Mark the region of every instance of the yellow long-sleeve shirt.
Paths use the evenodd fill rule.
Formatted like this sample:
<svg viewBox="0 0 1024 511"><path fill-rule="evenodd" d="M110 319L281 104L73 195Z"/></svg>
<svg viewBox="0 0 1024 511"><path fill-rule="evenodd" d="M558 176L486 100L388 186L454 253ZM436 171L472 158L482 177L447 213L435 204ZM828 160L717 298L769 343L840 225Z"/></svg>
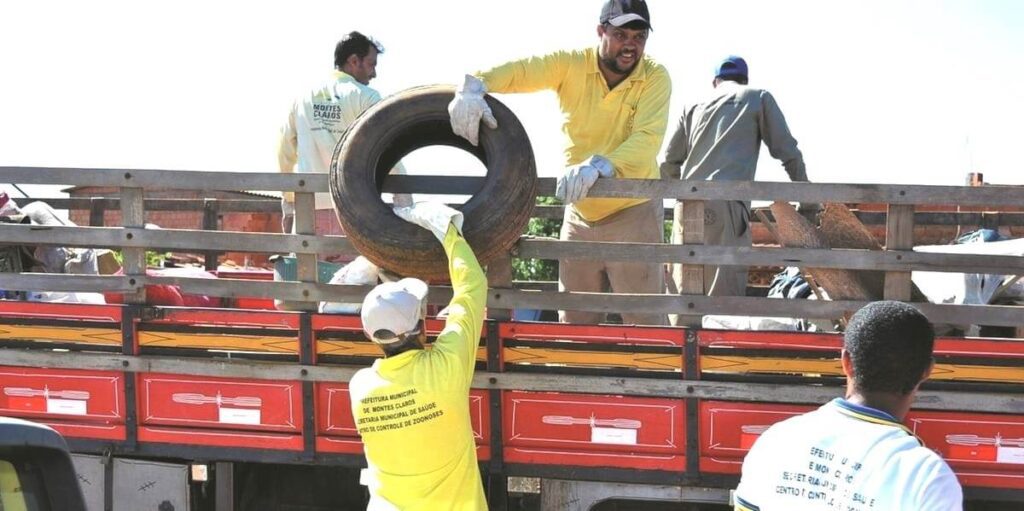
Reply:
<svg viewBox="0 0 1024 511"><path fill-rule="evenodd" d="M376 361L372 367L357 371L350 383L352 412L364 444L368 464L367 483L371 493L370 510L441 510L478 511L487 509L478 465L469 412L469 393L484 314L487 286L486 277L469 245L454 227L450 226L443 244L449 259L449 269L454 295L449 305L446 325L430 350L413 350Z"/></svg>
<svg viewBox="0 0 1024 511"><path fill-rule="evenodd" d="M562 51L511 62L477 74L484 82L490 93L516 93L553 90L557 93L564 117L563 132L566 138L564 154L566 166L577 164L596 154L606 157L615 165L615 178L658 179L660 175L656 161L667 127L671 84L667 69L646 56L625 80L610 90L598 67L598 52L596 47L584 50ZM647 201L642 199L586 198L572 205L580 216L589 221L597 221L623 209Z"/></svg>

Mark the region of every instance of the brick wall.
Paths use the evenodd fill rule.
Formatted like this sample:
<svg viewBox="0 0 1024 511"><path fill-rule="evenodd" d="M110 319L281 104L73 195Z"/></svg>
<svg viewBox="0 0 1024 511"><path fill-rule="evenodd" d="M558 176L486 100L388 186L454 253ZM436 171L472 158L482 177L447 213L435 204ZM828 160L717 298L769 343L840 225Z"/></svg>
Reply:
<svg viewBox="0 0 1024 511"><path fill-rule="evenodd" d="M219 214L218 230L246 232L280 232L281 218L280 213L262 213L226 212ZM146 211L145 221L167 229L202 229L203 219L203 211ZM145 199L200 199L204 198L223 199L259 199L263 197L234 192L216 192L204 193L188 190L146 190ZM243 265L248 258L250 265L269 268L268 256L272 254L249 254L234 252L221 254L219 260L221 264L229 260L238 265ZM119 190L115 188L93 187L77 187L67 191L71 197L107 197L114 198L119 197ZM70 210L68 216L76 225L89 226L90 211L86 210ZM121 212L117 210L106 210L104 214L104 226L121 226Z"/></svg>

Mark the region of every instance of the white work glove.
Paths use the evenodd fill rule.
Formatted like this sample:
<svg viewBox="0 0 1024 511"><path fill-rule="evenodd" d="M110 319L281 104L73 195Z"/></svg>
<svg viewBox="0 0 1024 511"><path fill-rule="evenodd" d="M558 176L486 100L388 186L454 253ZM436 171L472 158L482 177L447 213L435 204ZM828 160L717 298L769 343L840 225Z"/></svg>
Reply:
<svg viewBox="0 0 1024 511"><path fill-rule="evenodd" d="M496 129L498 124L484 98L487 91L482 81L471 75L466 75L463 85L456 91L454 99L449 103L448 108L452 129L455 134L468 140L472 145L477 146L479 127L481 120L492 129Z"/></svg>
<svg viewBox="0 0 1024 511"><path fill-rule="evenodd" d="M282 233L290 233L294 222L295 210L294 202L293 204L284 199L281 200L282 218Z"/></svg>
<svg viewBox="0 0 1024 511"><path fill-rule="evenodd" d="M394 207L410 207L414 206L412 194L402 193L397 193L393 195L393 203Z"/></svg>
<svg viewBox="0 0 1024 511"><path fill-rule="evenodd" d="M430 201L416 203L413 207L395 207L394 211L396 215L405 220L429 230L439 241L443 242L449 225L454 225L460 234L462 233L463 219L463 213L438 202Z"/></svg>
<svg viewBox="0 0 1024 511"><path fill-rule="evenodd" d="M614 173L614 167L610 161L599 155L594 155L584 163L567 168L565 173L559 179L556 186L556 197L568 206L586 197L589 190L599 177L612 177Z"/></svg>

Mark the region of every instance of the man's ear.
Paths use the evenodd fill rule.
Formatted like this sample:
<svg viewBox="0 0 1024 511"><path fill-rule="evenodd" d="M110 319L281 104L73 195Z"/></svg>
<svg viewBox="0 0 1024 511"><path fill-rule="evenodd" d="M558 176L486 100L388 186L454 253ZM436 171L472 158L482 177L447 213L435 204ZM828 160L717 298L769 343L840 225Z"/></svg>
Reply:
<svg viewBox="0 0 1024 511"><path fill-rule="evenodd" d="M350 66L353 68L358 68L361 60L357 55L353 54L347 58L345 62L345 66Z"/></svg>
<svg viewBox="0 0 1024 511"><path fill-rule="evenodd" d="M605 26L602 24L598 24L597 27L597 35L602 38L605 33Z"/></svg>
<svg viewBox="0 0 1024 511"><path fill-rule="evenodd" d="M841 364L844 375L848 378L852 378L853 374L853 370L852 357L848 351L842 348L841 353Z"/></svg>
<svg viewBox="0 0 1024 511"><path fill-rule="evenodd" d="M935 361L933 358L924 372L924 373L921 379L922 383L928 379L933 371L935 366Z"/></svg>

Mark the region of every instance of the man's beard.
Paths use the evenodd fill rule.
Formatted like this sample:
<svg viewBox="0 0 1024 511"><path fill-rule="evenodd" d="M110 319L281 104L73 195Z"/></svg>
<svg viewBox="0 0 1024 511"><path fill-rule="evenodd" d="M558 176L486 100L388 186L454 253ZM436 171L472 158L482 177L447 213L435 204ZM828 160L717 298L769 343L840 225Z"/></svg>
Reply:
<svg viewBox="0 0 1024 511"><path fill-rule="evenodd" d="M627 69L623 69L618 65L616 57L601 57L600 60L605 67L614 73L620 75L627 75L631 73L640 62L639 58L635 59L633 65Z"/></svg>

